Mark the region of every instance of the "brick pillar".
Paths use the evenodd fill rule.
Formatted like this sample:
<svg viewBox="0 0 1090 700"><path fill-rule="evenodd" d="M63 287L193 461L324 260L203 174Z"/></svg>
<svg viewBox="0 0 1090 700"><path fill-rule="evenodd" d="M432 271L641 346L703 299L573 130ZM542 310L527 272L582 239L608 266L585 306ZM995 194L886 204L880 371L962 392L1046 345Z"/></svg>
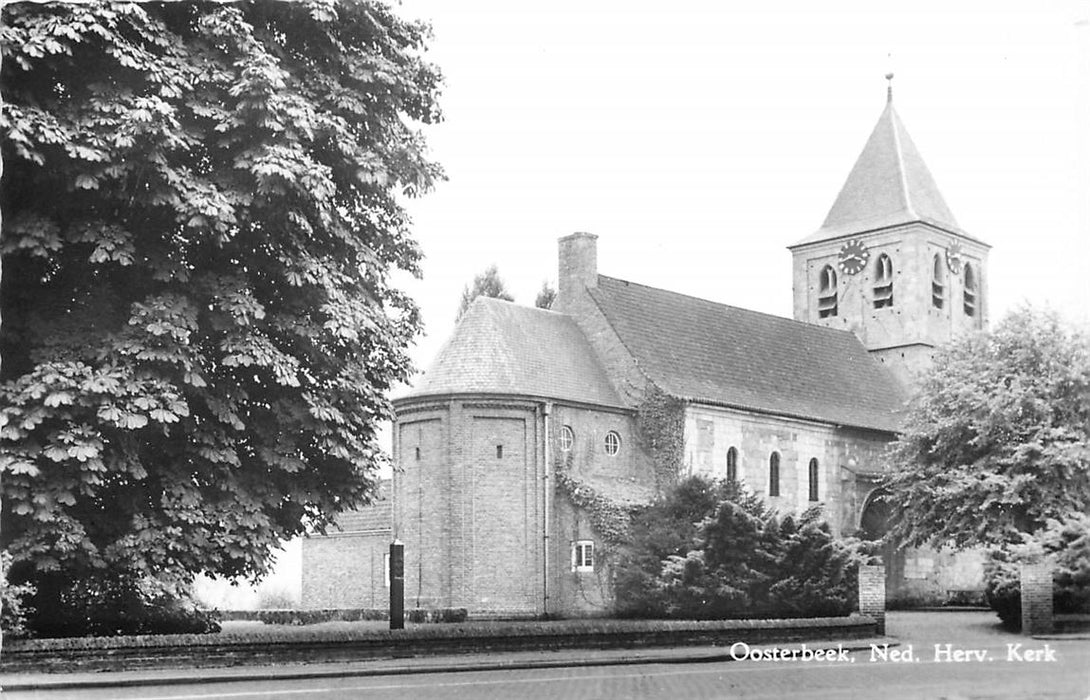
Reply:
<svg viewBox="0 0 1090 700"><path fill-rule="evenodd" d="M885 635L885 567L881 565L868 566L864 565L859 567L858 585L859 612L876 620L876 632L881 635Z"/></svg>
<svg viewBox="0 0 1090 700"><path fill-rule="evenodd" d="M1051 565L1047 563L1022 564L1020 575L1022 632L1026 635L1047 634L1053 632L1053 574Z"/></svg>

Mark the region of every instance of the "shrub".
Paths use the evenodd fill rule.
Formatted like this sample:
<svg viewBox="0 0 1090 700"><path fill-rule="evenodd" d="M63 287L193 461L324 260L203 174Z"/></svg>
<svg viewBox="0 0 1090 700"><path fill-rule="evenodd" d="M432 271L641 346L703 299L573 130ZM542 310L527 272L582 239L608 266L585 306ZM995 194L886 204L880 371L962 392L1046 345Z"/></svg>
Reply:
<svg viewBox="0 0 1090 700"><path fill-rule="evenodd" d="M615 582L616 612L624 616L718 619L722 618L845 615L856 607L857 568L866 558L859 541L835 539L818 508L805 512L797 524L790 516L781 520L758 498L737 485L693 477L634 517L632 539L618 559Z"/></svg>
<svg viewBox="0 0 1090 700"><path fill-rule="evenodd" d="M67 637L197 633L218 632L220 627L212 612L200 611L180 587L166 585L132 573L113 573L87 577L73 582L58 572L38 577L38 589L27 601L36 606L36 613L28 622L29 629L38 637ZM55 601L50 607L42 605L42 601Z"/></svg>
<svg viewBox="0 0 1090 700"><path fill-rule="evenodd" d="M33 595L35 590L31 584L8 584L8 572L11 562L11 555L5 551L0 553L0 629L7 638L20 638L28 635L27 617L29 612L26 603L26 599Z"/></svg>
<svg viewBox="0 0 1090 700"><path fill-rule="evenodd" d="M1054 572L1053 604L1055 613L1090 613L1090 516L1078 514L1061 521L1051 521L1048 526L1034 537L1027 536L1026 543L992 551L985 566L985 598L1007 629L1019 630L1021 626L1020 569L1023 563L1032 558L1043 557L1052 563Z"/></svg>

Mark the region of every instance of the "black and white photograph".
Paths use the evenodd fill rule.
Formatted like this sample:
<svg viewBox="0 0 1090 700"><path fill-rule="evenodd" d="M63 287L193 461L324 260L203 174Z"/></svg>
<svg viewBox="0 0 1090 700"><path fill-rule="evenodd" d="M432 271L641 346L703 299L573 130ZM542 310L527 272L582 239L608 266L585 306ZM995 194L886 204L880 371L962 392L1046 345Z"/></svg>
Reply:
<svg viewBox="0 0 1090 700"><path fill-rule="evenodd" d="M185 700L222 698L593 699L1090 698L1090 5L1084 0L776 3L445 0L0 0L0 693L7 698Z"/></svg>

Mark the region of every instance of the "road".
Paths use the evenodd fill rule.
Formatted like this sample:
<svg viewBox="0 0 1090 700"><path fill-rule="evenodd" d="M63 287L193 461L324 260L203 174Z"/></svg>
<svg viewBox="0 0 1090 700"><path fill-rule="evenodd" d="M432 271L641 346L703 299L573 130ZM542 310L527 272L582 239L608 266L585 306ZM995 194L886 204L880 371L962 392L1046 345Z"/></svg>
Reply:
<svg viewBox="0 0 1090 700"><path fill-rule="evenodd" d="M1078 698L1090 698L1090 640L1033 640L1001 632L990 613L890 613L889 633L900 638L900 646L856 652L829 660L745 660L699 663L544 669L226 683L5 694L9 698L126 698L148 700L207 700L213 698L257 699L340 698L450 700L464 698L532 700L536 698L703 698L882 698ZM744 656L745 649L738 645L735 655ZM765 654L774 648L759 647Z"/></svg>

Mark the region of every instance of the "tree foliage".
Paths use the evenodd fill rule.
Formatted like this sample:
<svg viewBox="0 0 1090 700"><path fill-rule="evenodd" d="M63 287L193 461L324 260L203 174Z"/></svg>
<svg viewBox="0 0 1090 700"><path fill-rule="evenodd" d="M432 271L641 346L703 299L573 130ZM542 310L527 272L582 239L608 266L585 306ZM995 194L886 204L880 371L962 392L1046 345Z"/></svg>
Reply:
<svg viewBox="0 0 1090 700"><path fill-rule="evenodd" d="M422 57L429 35L426 25L402 21L382 2L308 2L16 4L6 7L2 33L4 101L0 124L3 134L3 359L0 389L0 466L3 472L3 542L13 556L15 580L36 581L58 600L64 585L98 575L183 581L201 569L229 576L261 574L276 544L369 499L383 454L376 442L376 425L391 413L383 392L411 371L405 348L420 328L417 308L388 281L395 268L418 273L419 254L400 200L427 191L442 171L427 159L419 125L437 121L439 72Z"/></svg>
<svg viewBox="0 0 1090 700"><path fill-rule="evenodd" d="M543 309L551 309L556 299L557 291L545 280L535 299L535 307Z"/></svg>
<svg viewBox="0 0 1090 700"><path fill-rule="evenodd" d="M859 541L834 538L819 508L808 509L796 520L789 516L781 518L756 496L732 482L712 482L700 477L691 477L678 483L666 496L633 517L630 543L624 548L615 567L615 594L618 614L646 617L718 618L844 615L855 608L857 568L865 559Z"/></svg>
<svg viewBox="0 0 1090 700"><path fill-rule="evenodd" d="M1086 336L1068 328L1054 315L1025 307L1009 315L991 332L965 338L937 355L910 410L905 427L892 452L895 474L888 483L895 509L893 536L912 545L931 542L964 546L998 546L1021 542L1022 535L1038 532L1047 522L1090 510L1090 345Z"/></svg>
<svg viewBox="0 0 1090 700"><path fill-rule="evenodd" d="M1061 521L1054 520L1033 536L1025 535L1021 544L1014 544L990 552L985 566L986 598L1006 627L1017 631L1021 626L1021 596L1020 573L1022 564L1044 560L1053 567L1053 608L1057 614L1090 614L1090 514L1077 513Z"/></svg>
<svg viewBox="0 0 1090 700"><path fill-rule="evenodd" d="M471 285L466 285L461 296L456 318L460 319L475 299L480 296L494 298L514 302L514 298L508 290L505 283L499 274L497 266L493 264L475 277Z"/></svg>

